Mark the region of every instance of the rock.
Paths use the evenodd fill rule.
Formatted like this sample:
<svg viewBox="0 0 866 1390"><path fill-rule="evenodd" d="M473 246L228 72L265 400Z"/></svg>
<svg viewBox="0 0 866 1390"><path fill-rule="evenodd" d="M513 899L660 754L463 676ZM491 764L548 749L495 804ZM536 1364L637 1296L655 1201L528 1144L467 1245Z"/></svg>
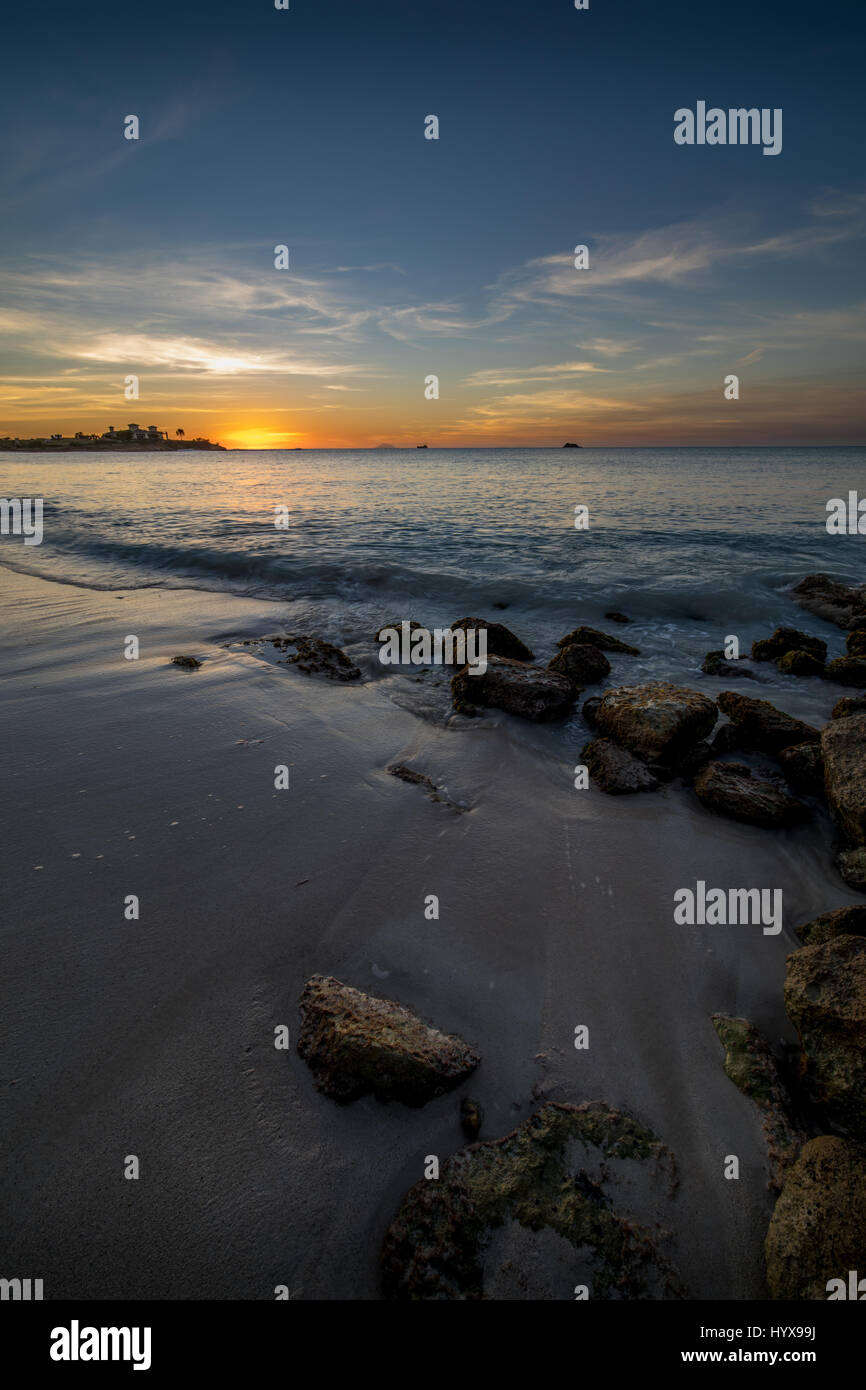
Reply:
<svg viewBox="0 0 866 1390"><path fill-rule="evenodd" d="M816 728L780 711L768 701L758 700L728 691L722 691L717 698L719 707L736 726L736 732L740 747L745 748L749 747L775 753L786 747L799 743L819 740L821 734Z"/></svg>
<svg viewBox="0 0 866 1390"><path fill-rule="evenodd" d="M803 650L793 650L785 653L780 659L778 665L781 672L801 677L806 677L824 675L824 665L822 661L811 653Z"/></svg>
<svg viewBox="0 0 866 1390"><path fill-rule="evenodd" d="M866 845L866 713L859 713L830 721L822 730L821 743L824 764L826 793L831 810L852 845Z"/></svg>
<svg viewBox="0 0 866 1390"><path fill-rule="evenodd" d="M742 1093L751 1099L763 1114L762 1122L771 1170L771 1187L778 1191L784 1174L797 1158L805 1136L792 1117L789 1098L768 1045L756 1028L746 1019L714 1013L712 1020L716 1032L725 1049L724 1071Z"/></svg>
<svg viewBox="0 0 866 1390"><path fill-rule="evenodd" d="M601 704L602 696L594 696L586 700L582 707L581 713L586 722L591 726L596 726L598 710Z"/></svg>
<svg viewBox="0 0 866 1390"><path fill-rule="evenodd" d="M772 784L753 777L750 768L743 764L714 761L710 763L698 776L694 783L694 791L703 804L716 813L746 823L768 828L793 826L808 818L808 809Z"/></svg>
<svg viewBox="0 0 866 1390"><path fill-rule="evenodd" d="M827 652L826 642L819 638L811 636L800 630L787 627L778 627L771 637L754 642L751 649L753 659L760 661L769 661L778 662L788 653L796 651L808 652L822 664L826 660Z"/></svg>
<svg viewBox="0 0 866 1390"><path fill-rule="evenodd" d="M725 754L736 750L741 747L739 733L736 725L730 722L720 725L710 742L713 752L717 754Z"/></svg>
<svg viewBox="0 0 866 1390"><path fill-rule="evenodd" d="M866 694L855 695L838 699L831 712L831 719L835 720L846 717L852 714L866 712Z"/></svg>
<svg viewBox="0 0 866 1390"><path fill-rule="evenodd" d="M579 626L558 641L557 646L562 648L575 644L592 646L600 650L623 654L640 655L639 649L599 630L585 626Z"/></svg>
<svg viewBox="0 0 866 1390"><path fill-rule="evenodd" d="M704 674L729 678L744 678L757 679L756 674L740 662L727 659L723 650L715 650L707 653L702 664L701 669Z"/></svg>
<svg viewBox="0 0 866 1390"><path fill-rule="evenodd" d="M521 717L537 721L560 717L567 714L576 697L575 687L566 677L541 667L490 656L485 673L470 675L468 667L462 669L450 681L456 709L474 705L498 708Z"/></svg>
<svg viewBox="0 0 866 1390"><path fill-rule="evenodd" d="M622 1183L629 1201L629 1183L654 1179L649 1196L671 1180L672 1158L651 1132L626 1115L602 1106L547 1103L505 1138L473 1144L444 1160L437 1181L420 1181L408 1191L385 1236L381 1257L384 1295L390 1299L475 1301L490 1297L505 1268L494 1237L504 1230L523 1231L525 1267L531 1268L539 1239L548 1240L563 1263L560 1296L569 1299L581 1271L587 1271L592 1299L672 1298L673 1274L657 1251L658 1235L617 1213L609 1190ZM655 1200L671 1200L664 1191Z"/></svg>
<svg viewBox="0 0 866 1390"><path fill-rule="evenodd" d="M614 795L654 790L659 786L659 782L642 761L626 749L607 739L600 738L587 743L583 749L581 756L589 771L592 782L602 791Z"/></svg>
<svg viewBox="0 0 866 1390"><path fill-rule="evenodd" d="M792 595L799 604L817 616L846 628L851 620L866 615L866 606L862 593L832 579L827 574L819 573L807 576L792 589Z"/></svg>
<svg viewBox="0 0 866 1390"><path fill-rule="evenodd" d="M491 623L479 618L464 618L452 624L452 631L462 630L468 632L474 630L487 629L487 649L488 657L492 655L525 663L533 661L533 652L503 624Z"/></svg>
<svg viewBox="0 0 866 1390"><path fill-rule="evenodd" d="M866 1139L866 938L846 933L819 944L801 947L788 956L784 995L786 1011L799 1036L801 1045L801 1071L816 1102L825 1108L829 1117L861 1139Z"/></svg>
<svg viewBox="0 0 866 1390"><path fill-rule="evenodd" d="M866 906L855 906L836 909L823 914L797 929L798 934L804 943L809 946L818 945L846 934L862 936L866 936Z"/></svg>
<svg viewBox="0 0 866 1390"><path fill-rule="evenodd" d="M289 659L302 671L311 675L322 675L335 680L345 682L361 679L361 671L339 648L321 639L299 637L296 643L297 653Z"/></svg>
<svg viewBox="0 0 866 1390"><path fill-rule="evenodd" d="M820 745L815 743L801 743L780 750L777 756L786 780L794 790L805 794L822 795L824 791L824 764Z"/></svg>
<svg viewBox="0 0 866 1390"><path fill-rule="evenodd" d="M851 655L837 658L827 664L822 673L826 679L845 685L858 686L866 686L866 657Z"/></svg>
<svg viewBox="0 0 866 1390"><path fill-rule="evenodd" d="M403 621L408 621L410 633L416 631L423 631L427 630L423 624L414 620L408 620L398 619L390 623L386 623L381 626L376 634L375 640L381 642L387 640L384 634L390 630L401 634L401 625Z"/></svg>
<svg viewBox="0 0 866 1390"><path fill-rule="evenodd" d="M311 1068L317 1089L341 1103L348 1103L369 1092L384 1100L397 1100L416 1107L460 1084L480 1064L480 1056L459 1037L446 1035L429 1026L408 1009L392 1001L373 997L331 978L318 975L307 981L300 1003L301 1027L297 1051Z"/></svg>
<svg viewBox="0 0 866 1390"><path fill-rule="evenodd" d="M579 690L585 685L596 683L609 673L611 669L609 661L597 647L591 645L574 643L563 647L548 664L548 669L566 677Z"/></svg>
<svg viewBox="0 0 866 1390"><path fill-rule="evenodd" d="M765 1242L767 1281L773 1299L827 1301L829 1281L840 1278L847 1280L849 1269L863 1270L864 1232L866 1228L866 1158L863 1151L839 1137L825 1135L807 1142L787 1176L773 1213Z"/></svg>
<svg viewBox="0 0 866 1390"><path fill-rule="evenodd" d="M846 650L849 655L855 657L866 657L866 629L859 628L849 633L846 639Z"/></svg>
<svg viewBox="0 0 866 1390"><path fill-rule="evenodd" d="M597 712L597 725L601 733L628 748L646 761L666 761L703 739L712 729L716 720L716 707L714 702L700 692L666 682L654 681L642 685L621 687L606 692Z"/></svg>
<svg viewBox="0 0 866 1390"><path fill-rule="evenodd" d="M172 657L170 663L182 668L190 670L196 670L201 667L202 662L193 656L187 655L177 655Z"/></svg>
<svg viewBox="0 0 866 1390"><path fill-rule="evenodd" d="M860 847L855 849L841 852L836 858L836 865L843 879L849 886L862 893L866 893L866 848Z"/></svg>
<svg viewBox="0 0 866 1390"><path fill-rule="evenodd" d="M708 741L703 740L692 747L685 750L675 757L673 768L677 776L689 783L693 783L695 779L699 774L714 757L715 750Z"/></svg>
<svg viewBox="0 0 866 1390"><path fill-rule="evenodd" d="M607 620L622 624L629 623L630 619L625 615L617 611L609 611L604 614L604 616Z"/></svg>
<svg viewBox="0 0 866 1390"><path fill-rule="evenodd" d="M484 1117L484 1111L479 1103L465 1096L461 1102L460 1109L461 1125L464 1133L470 1141L477 1140Z"/></svg>

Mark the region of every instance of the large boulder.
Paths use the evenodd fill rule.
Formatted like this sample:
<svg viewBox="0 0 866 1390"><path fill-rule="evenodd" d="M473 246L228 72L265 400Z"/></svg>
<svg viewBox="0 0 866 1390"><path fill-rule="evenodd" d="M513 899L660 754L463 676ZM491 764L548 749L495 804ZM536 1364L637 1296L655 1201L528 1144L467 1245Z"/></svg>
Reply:
<svg viewBox="0 0 866 1390"><path fill-rule="evenodd" d="M459 1037L440 1033L403 1006L390 1000L372 997L331 977L314 976L306 983L300 1003L301 1026L297 1052L310 1065L318 1090L344 1104L370 1092L384 1100L397 1100L416 1107L460 1084L478 1065L481 1057Z"/></svg>
<svg viewBox="0 0 866 1390"><path fill-rule="evenodd" d="M557 646L561 648L576 644L595 646L600 650L623 654L640 655L639 649L599 630L586 626L580 626L567 634L557 642Z"/></svg>
<svg viewBox="0 0 866 1390"><path fill-rule="evenodd" d="M466 632L486 630L487 654L522 662L531 662L534 655L530 648L503 624L470 617L459 620L451 625L451 630L455 632L462 630Z"/></svg>
<svg viewBox="0 0 866 1390"><path fill-rule="evenodd" d="M793 790L806 794L821 795L824 790L824 773L823 758L820 744L812 742L793 745L783 749L776 755L786 780Z"/></svg>
<svg viewBox="0 0 866 1390"><path fill-rule="evenodd" d="M381 1259L385 1297L399 1300L572 1299L576 1282L584 1283L592 1299L676 1298L680 1291L658 1247L662 1238L655 1222L670 1215L672 1157L653 1134L627 1115L597 1104L568 1105L548 1102L505 1138L474 1143L443 1160L436 1181L421 1180L407 1192L384 1238ZM637 1224L632 1205L637 1189L654 1228Z"/></svg>
<svg viewBox="0 0 866 1390"><path fill-rule="evenodd" d="M769 661L778 662L788 653L798 651L809 653L822 664L826 660L827 650L826 642L819 638L813 637L800 630L787 627L778 627L771 637L754 642L751 649L753 658L758 661Z"/></svg>
<svg viewBox="0 0 866 1390"><path fill-rule="evenodd" d="M567 714L575 699L577 692L572 682L559 673L513 660L490 656L484 673L470 674L470 668L466 667L456 673L451 681L451 689L457 711L476 706L494 707L521 717L537 721L560 717Z"/></svg>
<svg viewBox="0 0 866 1390"><path fill-rule="evenodd" d="M614 795L654 790L658 787L659 783L646 764L626 749L607 739L594 739L585 745L581 755L589 771L593 784L606 793Z"/></svg>
<svg viewBox="0 0 866 1390"><path fill-rule="evenodd" d="M844 934L819 944L800 948L788 957L784 994L786 1010L801 1041L801 1071L816 1102L825 1108L829 1117L862 1139L866 1139L866 937Z"/></svg>
<svg viewBox="0 0 866 1390"><path fill-rule="evenodd" d="M609 662L601 650L592 645L575 643L564 646L548 664L548 669L564 676L579 689L586 685L597 683L612 670Z"/></svg>
<svg viewBox="0 0 866 1390"><path fill-rule="evenodd" d="M866 628L859 628L848 633L846 640L846 650L849 655L855 657L866 657Z"/></svg>
<svg viewBox="0 0 866 1390"><path fill-rule="evenodd" d="M820 915L796 930L805 945L818 945L842 935L851 935L866 936L866 906L855 905L836 909Z"/></svg>
<svg viewBox="0 0 866 1390"><path fill-rule="evenodd" d="M739 746L775 753L794 744L819 741L821 733L816 728L779 710L768 701L759 700L729 691L722 691L717 698L719 707L731 720L736 727L736 735Z"/></svg>
<svg viewBox="0 0 866 1390"><path fill-rule="evenodd" d="M361 678L361 671L338 647L320 639L300 637L296 641L297 652L290 659L303 672L310 675L321 675L331 679L343 682L355 681Z"/></svg>
<svg viewBox="0 0 866 1390"><path fill-rule="evenodd" d="M725 1049L724 1069L727 1075L743 1094L750 1098L762 1113L762 1123L772 1175L771 1184L778 1192L782 1175L796 1159L804 1139L804 1134L792 1117L790 1100L769 1045L752 1023L744 1018L714 1013L712 1020L716 1032Z"/></svg>
<svg viewBox="0 0 866 1390"><path fill-rule="evenodd" d="M827 664L822 673L825 679L844 685L866 687L866 656L849 656L839 657Z"/></svg>
<svg viewBox="0 0 866 1390"><path fill-rule="evenodd" d="M821 1136L805 1144L795 1165L789 1170L771 1219L765 1243L767 1282L773 1299L827 1301L830 1281L841 1278L847 1282L849 1269L864 1273L864 1232L866 1228L866 1153L838 1136Z"/></svg>
<svg viewBox="0 0 866 1390"><path fill-rule="evenodd" d="M800 605L817 616L843 627L848 627L853 620L866 614L866 603L862 592L832 579L823 572L807 576L792 589L793 596Z"/></svg>
<svg viewBox="0 0 866 1390"><path fill-rule="evenodd" d="M670 760L707 736L715 724L717 711L714 702L700 692L661 681L653 681L640 685L614 688L605 694L597 712L597 726L601 734L628 748L646 761L650 762Z"/></svg>
<svg viewBox="0 0 866 1390"><path fill-rule="evenodd" d="M821 736L826 794L832 811L848 839L854 845L866 845L866 713L858 713L830 721L825 727Z"/></svg>
<svg viewBox="0 0 866 1390"><path fill-rule="evenodd" d="M702 803L717 814L739 821L767 828L783 828L801 823L809 814L805 806L772 784L754 777L750 768L744 764L712 761L695 778L694 789Z"/></svg>

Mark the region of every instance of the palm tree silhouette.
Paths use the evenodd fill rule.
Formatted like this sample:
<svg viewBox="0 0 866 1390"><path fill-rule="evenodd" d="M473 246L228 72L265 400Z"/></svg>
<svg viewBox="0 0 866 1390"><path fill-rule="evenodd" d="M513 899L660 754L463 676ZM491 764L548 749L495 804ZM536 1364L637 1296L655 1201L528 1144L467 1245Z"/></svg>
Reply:
<svg viewBox="0 0 866 1390"><path fill-rule="evenodd" d="M176 430L176 436L179 438L185 438L185 432L181 427Z"/></svg>

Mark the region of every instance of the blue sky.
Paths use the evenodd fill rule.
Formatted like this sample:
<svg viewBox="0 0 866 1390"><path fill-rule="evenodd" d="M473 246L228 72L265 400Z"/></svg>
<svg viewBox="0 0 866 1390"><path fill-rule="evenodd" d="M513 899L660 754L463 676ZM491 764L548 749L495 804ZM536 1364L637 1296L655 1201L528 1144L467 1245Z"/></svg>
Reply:
<svg viewBox="0 0 866 1390"><path fill-rule="evenodd" d="M533 443L576 437L586 443L857 442L863 438L864 226L866 219L861 70L865 24L857 5L644 3L591 0L588 12L567 3L307 3L163 4L30 8L7 30L0 112L5 222L0 248L0 432L23 434L144 418L233 442L330 444L429 439L431 443ZM771 159L754 147L677 147L673 111L702 99L715 106L783 108L783 153ZM127 372L141 377L141 401L133 410L121 387ZM723 401L726 374L740 375L741 400ZM590 246L590 270L574 271L572 247ZM139 115L141 140L123 140L123 118ZM290 271L274 270L275 244L290 246ZM424 140L424 117L439 116L440 140ZM424 378L439 375L440 399L424 399Z"/></svg>

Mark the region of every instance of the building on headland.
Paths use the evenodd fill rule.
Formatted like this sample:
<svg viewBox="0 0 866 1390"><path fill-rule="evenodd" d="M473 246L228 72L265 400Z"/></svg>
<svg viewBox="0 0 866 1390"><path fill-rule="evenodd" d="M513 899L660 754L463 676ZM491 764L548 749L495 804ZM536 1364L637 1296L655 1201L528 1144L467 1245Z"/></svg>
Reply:
<svg viewBox="0 0 866 1390"><path fill-rule="evenodd" d="M157 425L150 425L145 429L133 421L127 425L126 431L116 432L113 425L102 435L103 439L113 440L118 439L125 441L139 442L163 440L168 440L168 433L159 429Z"/></svg>

